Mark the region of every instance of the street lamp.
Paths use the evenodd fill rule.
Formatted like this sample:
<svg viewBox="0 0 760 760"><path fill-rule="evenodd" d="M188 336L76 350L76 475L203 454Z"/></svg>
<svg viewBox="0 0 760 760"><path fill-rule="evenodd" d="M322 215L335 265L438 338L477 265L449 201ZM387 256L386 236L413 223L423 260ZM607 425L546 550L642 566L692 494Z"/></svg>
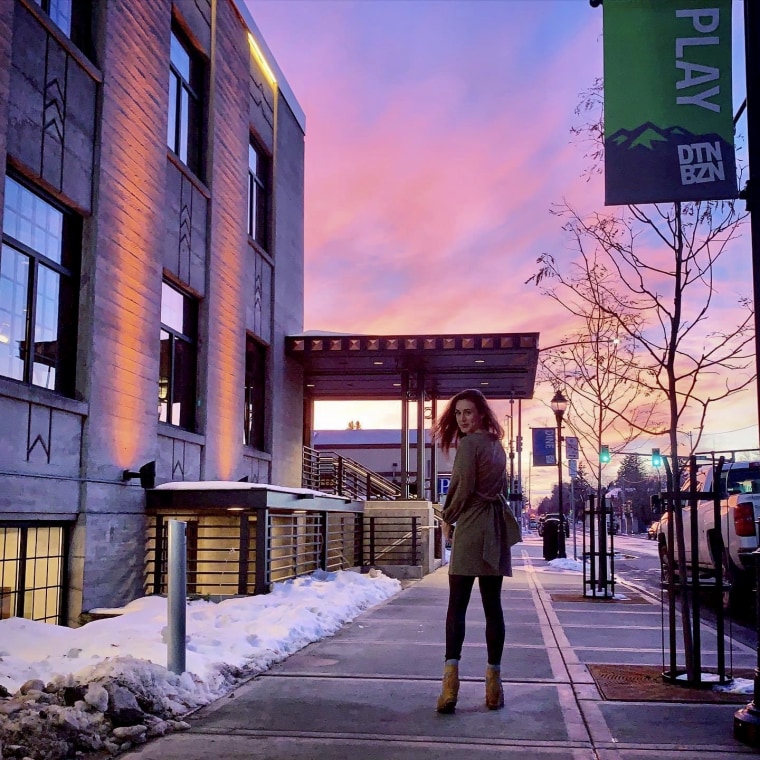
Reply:
<svg viewBox="0 0 760 760"><path fill-rule="evenodd" d="M565 529L565 521L563 503L562 455L562 420L568 403L562 392L558 389L551 400L550 405L555 415L557 426L557 446L558 480L559 532L558 543L558 558L566 558Z"/></svg>

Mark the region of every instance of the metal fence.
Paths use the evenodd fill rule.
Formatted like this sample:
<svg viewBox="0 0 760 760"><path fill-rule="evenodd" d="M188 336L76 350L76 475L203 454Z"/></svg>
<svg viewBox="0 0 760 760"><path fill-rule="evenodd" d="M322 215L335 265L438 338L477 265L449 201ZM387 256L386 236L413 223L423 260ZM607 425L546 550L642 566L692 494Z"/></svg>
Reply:
<svg viewBox="0 0 760 760"><path fill-rule="evenodd" d="M189 595L212 598L267 593L273 583L309 574L319 569L330 571L359 567L420 565L422 558L421 527L417 516L366 516L359 512L328 512L301 510L259 510L250 513L208 512L164 510L148 515L145 573L145 593L164 594L167 590L168 519L187 521L187 591Z"/></svg>

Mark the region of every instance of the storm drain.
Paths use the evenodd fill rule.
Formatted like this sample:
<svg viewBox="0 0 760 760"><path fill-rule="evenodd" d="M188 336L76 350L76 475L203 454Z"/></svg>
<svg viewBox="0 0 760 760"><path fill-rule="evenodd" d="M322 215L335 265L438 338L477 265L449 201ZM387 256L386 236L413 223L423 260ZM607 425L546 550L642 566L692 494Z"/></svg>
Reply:
<svg viewBox="0 0 760 760"><path fill-rule="evenodd" d="M585 596L579 593L550 593L552 602L590 602L610 604L642 604L651 605L652 603L646 598L637 594L628 593L617 595L616 597L592 596Z"/></svg>
<svg viewBox="0 0 760 760"><path fill-rule="evenodd" d="M593 678L600 693L605 700L614 701L636 701L699 703L724 703L745 704L753 699L751 695L717 691L710 688L697 688L682 686L664 681L662 674L664 669L660 666L608 664L586 664L588 669ZM736 670L733 676L753 679L753 670Z"/></svg>

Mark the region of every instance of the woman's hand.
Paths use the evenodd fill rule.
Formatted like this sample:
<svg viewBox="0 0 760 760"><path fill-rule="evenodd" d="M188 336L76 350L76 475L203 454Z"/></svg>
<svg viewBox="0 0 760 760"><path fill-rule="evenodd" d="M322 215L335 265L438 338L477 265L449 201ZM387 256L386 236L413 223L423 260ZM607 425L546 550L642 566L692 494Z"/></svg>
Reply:
<svg viewBox="0 0 760 760"><path fill-rule="evenodd" d="M451 525L445 522L442 522L442 533L444 540L448 540L451 535Z"/></svg>

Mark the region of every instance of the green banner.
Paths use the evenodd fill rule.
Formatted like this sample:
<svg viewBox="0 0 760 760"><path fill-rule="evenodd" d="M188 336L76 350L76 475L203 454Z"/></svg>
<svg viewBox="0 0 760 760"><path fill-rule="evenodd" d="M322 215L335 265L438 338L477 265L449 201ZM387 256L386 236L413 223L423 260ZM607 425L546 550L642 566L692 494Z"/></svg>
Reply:
<svg viewBox="0 0 760 760"><path fill-rule="evenodd" d="M731 68L731 0L604 0L605 204L612 205L736 198L737 186L734 149Z"/></svg>

